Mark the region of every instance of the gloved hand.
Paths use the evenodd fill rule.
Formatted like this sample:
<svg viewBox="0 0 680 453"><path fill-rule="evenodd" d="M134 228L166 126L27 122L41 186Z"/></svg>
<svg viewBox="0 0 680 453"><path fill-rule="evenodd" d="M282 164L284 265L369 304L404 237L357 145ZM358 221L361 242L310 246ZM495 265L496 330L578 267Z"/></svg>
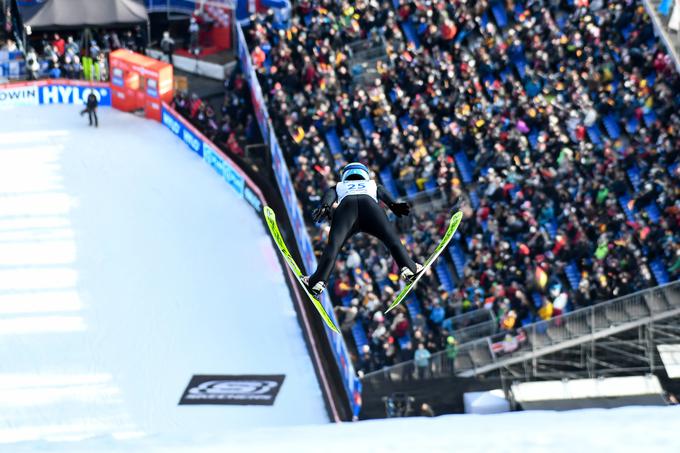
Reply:
<svg viewBox="0 0 680 453"><path fill-rule="evenodd" d="M312 213L312 220L316 223L318 223L329 216L330 212L330 207L328 206L322 205L314 210Z"/></svg>
<svg viewBox="0 0 680 453"><path fill-rule="evenodd" d="M410 207L408 203L404 202L398 202L396 203L395 203L390 207L392 211L397 217L401 217L409 215L410 211Z"/></svg>

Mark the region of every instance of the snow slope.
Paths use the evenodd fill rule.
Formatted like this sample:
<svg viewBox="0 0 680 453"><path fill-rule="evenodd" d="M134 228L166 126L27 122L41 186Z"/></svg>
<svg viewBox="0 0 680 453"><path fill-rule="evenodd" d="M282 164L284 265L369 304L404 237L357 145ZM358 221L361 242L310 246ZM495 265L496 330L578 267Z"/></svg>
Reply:
<svg viewBox="0 0 680 453"><path fill-rule="evenodd" d="M0 450L34 443L72 441L101 436L109 440L139 438L157 441L176 436L192 441L197 437L260 427L324 423L328 420L322 396L272 244L258 216L196 155L160 124L106 108L100 109L100 128L89 128L75 106L20 107L0 111L0 383ZM283 374L287 375L274 406L177 406L180 397L193 374Z"/></svg>
<svg viewBox="0 0 680 453"><path fill-rule="evenodd" d="M41 451L104 452L120 451L145 453L149 452L196 453L248 452L335 453L451 453L455 452L524 453L562 453L617 452L672 453L680 451L680 437L676 434L680 421L680 407L629 407L609 410L595 409L565 412L536 411L488 415L451 415L432 418L407 418L312 426L276 427L245 430L237 433L197 437L190 443L181 438L165 439L159 442L149 438L114 441L110 439L92 439L76 444L33 443L25 447L28 451L40 446ZM24 445L19 444L12 451L22 452Z"/></svg>

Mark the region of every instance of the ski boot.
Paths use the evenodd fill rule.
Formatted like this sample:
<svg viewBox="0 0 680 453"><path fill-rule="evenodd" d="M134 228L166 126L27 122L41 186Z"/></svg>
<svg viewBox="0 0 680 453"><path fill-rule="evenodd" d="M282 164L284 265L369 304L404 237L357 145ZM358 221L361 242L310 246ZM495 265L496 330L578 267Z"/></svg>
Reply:
<svg viewBox="0 0 680 453"><path fill-rule="evenodd" d="M401 268L400 273L400 278L408 283L412 283L418 276L422 271L424 267L420 264L416 263L416 270L415 274L412 270L405 266Z"/></svg>
<svg viewBox="0 0 680 453"><path fill-rule="evenodd" d="M304 284L306 285L310 292L314 297L318 297L326 288L326 286L325 282L321 281L318 282L312 287L309 286L309 276L303 276L301 278Z"/></svg>

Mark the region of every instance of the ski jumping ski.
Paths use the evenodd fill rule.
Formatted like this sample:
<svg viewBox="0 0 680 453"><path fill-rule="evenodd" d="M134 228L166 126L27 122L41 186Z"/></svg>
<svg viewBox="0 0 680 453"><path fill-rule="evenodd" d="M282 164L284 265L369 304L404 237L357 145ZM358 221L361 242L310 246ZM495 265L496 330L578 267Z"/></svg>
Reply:
<svg viewBox="0 0 680 453"><path fill-rule="evenodd" d="M431 266L441 253L447 246L453 237L462 219L462 212L458 210L451 218L446 232L441 240L433 252L424 263L421 271L419 272L414 280L404 286L397 295L395 299L386 311L385 314L398 306L407 296L415 286L423 275Z"/></svg>
<svg viewBox="0 0 680 453"><path fill-rule="evenodd" d="M271 234L279 250L283 256L285 261L291 270L309 298L312 302L324 321L330 329L339 334L340 331L324 308L319 300L313 296L306 284L302 280L303 274L294 259L291 255L283 239L277 224L275 213L269 206L265 206L264 211L265 219Z"/></svg>

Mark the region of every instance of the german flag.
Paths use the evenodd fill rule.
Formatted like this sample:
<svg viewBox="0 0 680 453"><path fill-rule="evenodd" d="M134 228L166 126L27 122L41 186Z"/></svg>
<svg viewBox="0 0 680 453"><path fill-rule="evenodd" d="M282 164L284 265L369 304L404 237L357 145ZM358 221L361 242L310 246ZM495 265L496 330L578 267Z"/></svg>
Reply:
<svg viewBox="0 0 680 453"><path fill-rule="evenodd" d="M292 137L296 144L298 144L304 139L305 135L305 133L302 127L297 127L296 131L292 135Z"/></svg>

